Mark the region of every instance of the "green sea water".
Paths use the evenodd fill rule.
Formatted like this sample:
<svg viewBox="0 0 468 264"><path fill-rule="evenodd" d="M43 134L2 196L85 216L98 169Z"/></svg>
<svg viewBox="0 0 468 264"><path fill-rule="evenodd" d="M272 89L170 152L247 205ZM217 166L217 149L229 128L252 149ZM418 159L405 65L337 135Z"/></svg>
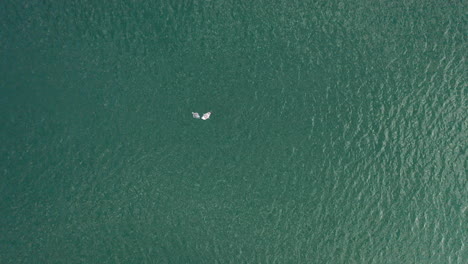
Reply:
<svg viewBox="0 0 468 264"><path fill-rule="evenodd" d="M466 6L460 1L333 1L230 1L226 0L184 1L23 1L5 0L0 2L1 171L0 192L0 263L398 263L467 263L468 211L466 75ZM193 119L191 112L213 112L209 121Z"/></svg>

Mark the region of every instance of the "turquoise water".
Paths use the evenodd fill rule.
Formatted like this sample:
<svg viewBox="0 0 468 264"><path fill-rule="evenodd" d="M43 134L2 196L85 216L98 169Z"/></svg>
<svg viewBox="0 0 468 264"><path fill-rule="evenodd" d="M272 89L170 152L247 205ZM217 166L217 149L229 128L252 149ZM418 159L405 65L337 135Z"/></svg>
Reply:
<svg viewBox="0 0 468 264"><path fill-rule="evenodd" d="M468 227L466 71L466 22L461 1L356 1L352 3L335 1L114 1L104 3L92 2L8 1L0 3L2 161L0 191L0 263L466 263ZM191 112L214 112L208 121L192 119Z"/></svg>

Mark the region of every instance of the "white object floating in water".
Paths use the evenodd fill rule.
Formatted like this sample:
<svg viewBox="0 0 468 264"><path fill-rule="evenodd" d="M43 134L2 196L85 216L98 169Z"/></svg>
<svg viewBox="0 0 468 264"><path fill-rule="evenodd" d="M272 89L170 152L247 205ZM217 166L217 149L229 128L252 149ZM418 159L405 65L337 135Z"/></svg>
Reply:
<svg viewBox="0 0 468 264"><path fill-rule="evenodd" d="M194 112L192 112L193 118L200 119L200 115L198 113Z"/></svg>
<svg viewBox="0 0 468 264"><path fill-rule="evenodd" d="M202 120L206 120L210 118L211 112L208 112L204 114L201 118Z"/></svg>

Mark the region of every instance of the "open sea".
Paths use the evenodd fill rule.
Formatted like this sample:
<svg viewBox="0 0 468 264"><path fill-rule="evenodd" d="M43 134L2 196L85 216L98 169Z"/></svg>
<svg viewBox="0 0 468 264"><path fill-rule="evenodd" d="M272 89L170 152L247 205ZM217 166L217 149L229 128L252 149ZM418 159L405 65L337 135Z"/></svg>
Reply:
<svg viewBox="0 0 468 264"><path fill-rule="evenodd" d="M0 264L44 263L177 263L368 264L468 264L468 201L467 4L454 0L349 1L267 0L238 1L230 0L117 0L101 1L1 0L0 5L0 155ZM192 118L192 112L213 113L206 121Z"/></svg>

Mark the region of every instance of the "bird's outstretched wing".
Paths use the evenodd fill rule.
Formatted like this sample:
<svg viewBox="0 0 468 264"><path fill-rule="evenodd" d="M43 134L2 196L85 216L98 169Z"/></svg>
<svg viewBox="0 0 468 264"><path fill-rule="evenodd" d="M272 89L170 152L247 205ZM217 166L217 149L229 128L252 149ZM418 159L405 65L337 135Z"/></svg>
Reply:
<svg viewBox="0 0 468 264"><path fill-rule="evenodd" d="M203 115L201 118L202 120L206 120L210 118L211 112L208 112L204 114Z"/></svg>
<svg viewBox="0 0 468 264"><path fill-rule="evenodd" d="M192 112L193 118L200 119L200 115L198 113L194 112Z"/></svg>

